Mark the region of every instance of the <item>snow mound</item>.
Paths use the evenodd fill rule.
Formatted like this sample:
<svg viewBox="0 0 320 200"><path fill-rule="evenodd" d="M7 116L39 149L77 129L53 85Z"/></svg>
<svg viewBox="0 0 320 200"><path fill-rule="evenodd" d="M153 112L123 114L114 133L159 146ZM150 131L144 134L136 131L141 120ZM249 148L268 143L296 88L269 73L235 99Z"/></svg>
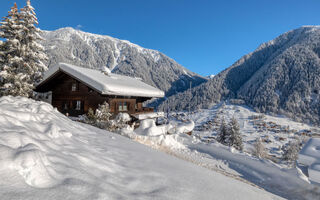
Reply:
<svg viewBox="0 0 320 200"><path fill-rule="evenodd" d="M309 179L312 181L320 184L320 138L310 138L306 144L304 146L300 152L298 158L298 162L300 165L308 167L308 171Z"/></svg>
<svg viewBox="0 0 320 200"><path fill-rule="evenodd" d="M125 123L131 121L131 118L129 114L127 113L119 113L116 117L115 121L118 123L120 123L124 122Z"/></svg>
<svg viewBox="0 0 320 200"><path fill-rule="evenodd" d="M147 136L158 136L166 134L167 125L160 126L156 126L155 121L154 119L145 119L140 122L140 125L135 131L137 134Z"/></svg>
<svg viewBox="0 0 320 200"><path fill-rule="evenodd" d="M182 133L187 133L192 132L195 126L194 122L192 121L190 121L186 123L180 123L176 126L175 131L175 132L179 134Z"/></svg>
<svg viewBox="0 0 320 200"><path fill-rule="evenodd" d="M72 136L72 133L67 129L63 129L54 121L58 121L57 116L58 112L50 105L46 103L38 102L22 97L15 98L8 96L10 97L2 97L0 100L1 109L0 110L0 142L1 156L6 158L1 164L10 166L11 169L15 169L24 179L27 184L34 187L47 187L56 185L62 181L57 175L56 171L52 168L53 164L48 158L46 153L49 149L46 143L51 146L55 144L64 144L66 140ZM61 119L62 121L65 117L61 115Z"/></svg>
<svg viewBox="0 0 320 200"><path fill-rule="evenodd" d="M320 165L320 138L310 138L301 151L300 150L298 161L300 163L309 166L315 163L319 163Z"/></svg>
<svg viewBox="0 0 320 200"><path fill-rule="evenodd" d="M183 149L187 148L181 143L183 143L183 139L180 135L186 131L190 130L191 126L190 125L184 126L180 124L177 128L174 124L170 124L172 123L156 126L155 121L154 119L145 119L140 122L140 126L134 131L136 135L131 135L132 138L144 144L146 144L153 147L163 147L171 149ZM172 133L169 136L168 133Z"/></svg>

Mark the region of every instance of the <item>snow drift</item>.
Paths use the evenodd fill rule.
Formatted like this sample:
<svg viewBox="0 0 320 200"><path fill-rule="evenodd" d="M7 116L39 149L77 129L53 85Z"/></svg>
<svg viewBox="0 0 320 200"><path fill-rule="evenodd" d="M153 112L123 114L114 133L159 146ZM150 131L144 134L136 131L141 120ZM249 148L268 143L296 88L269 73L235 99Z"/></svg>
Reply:
<svg viewBox="0 0 320 200"><path fill-rule="evenodd" d="M320 138L310 138L301 151L300 150L298 161L299 164L308 168L308 172L309 178L310 180L319 184L320 184Z"/></svg>
<svg viewBox="0 0 320 200"><path fill-rule="evenodd" d="M246 199L277 199L278 197L255 187L178 159L136 143L124 137L83 124L71 121L48 104L24 98L15 97L1 97L0 103L0 199L214 199L236 199L244 197Z"/></svg>

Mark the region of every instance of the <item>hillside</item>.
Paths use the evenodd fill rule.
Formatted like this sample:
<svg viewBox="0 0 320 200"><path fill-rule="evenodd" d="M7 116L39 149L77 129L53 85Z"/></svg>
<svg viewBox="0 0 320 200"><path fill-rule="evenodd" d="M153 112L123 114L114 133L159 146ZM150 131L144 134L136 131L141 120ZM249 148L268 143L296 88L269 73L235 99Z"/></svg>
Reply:
<svg viewBox="0 0 320 200"><path fill-rule="evenodd" d="M168 155L132 141L122 136L86 125L72 121L57 111L50 104L20 97L1 97L0 102L0 191L1 199L34 199L164 199L243 199L281 199L281 198L253 186Z"/></svg>
<svg viewBox="0 0 320 200"><path fill-rule="evenodd" d="M218 74L211 80L194 88L190 91L185 91L169 98L171 109L176 110L180 110L187 109L189 106L194 109L201 107L206 108L210 107L214 104L227 99L242 99L248 105L260 112L279 114L283 114L300 121L318 123L320 122L320 55L320 27L316 26L306 26L295 30L290 31L280 36L275 39L263 44L253 52L244 56L230 67ZM160 107L164 108L168 102L164 102Z"/></svg>
<svg viewBox="0 0 320 200"><path fill-rule="evenodd" d="M63 28L55 31L43 31L43 45L49 58L49 67L53 66L60 62L63 62L80 66L99 69L103 66L107 67L114 73L142 78L143 81L160 89L166 92L167 96L184 91L189 88L190 82L195 86L207 81L207 79L188 70L180 65L170 58L156 50L146 49L139 46L128 41L116 39L111 37L83 32L72 28Z"/></svg>

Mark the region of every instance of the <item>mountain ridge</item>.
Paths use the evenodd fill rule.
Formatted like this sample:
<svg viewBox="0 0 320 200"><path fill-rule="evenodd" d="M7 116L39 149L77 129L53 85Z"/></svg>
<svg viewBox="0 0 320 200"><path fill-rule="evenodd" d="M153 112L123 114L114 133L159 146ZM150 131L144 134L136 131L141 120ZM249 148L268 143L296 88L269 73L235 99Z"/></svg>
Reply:
<svg viewBox="0 0 320 200"><path fill-rule="evenodd" d="M213 79L194 88L190 91L186 91L173 96L168 99L173 110L186 110L189 106L194 109L201 108L208 108L218 102L230 99L241 99L248 105L257 111L265 113L283 114L295 119L315 123L320 123L320 97L319 93L320 89L320 26L305 26L287 32L272 40L262 44L254 51L242 57L232 65L218 74ZM165 102L159 107L163 109L169 102Z"/></svg>
<svg viewBox="0 0 320 200"><path fill-rule="evenodd" d="M112 72L133 77L139 77L145 82L166 92L166 96L170 96L176 93L188 90L190 81L195 86L207 81L207 79L189 70L177 63L172 59L157 50L147 49L126 40L122 40L108 36L84 32L70 27L58 29L54 31L43 31L42 36L44 39L42 43L49 57L50 62L48 63L49 67L57 64L63 62L89 68L99 69L104 66L108 67Z"/></svg>

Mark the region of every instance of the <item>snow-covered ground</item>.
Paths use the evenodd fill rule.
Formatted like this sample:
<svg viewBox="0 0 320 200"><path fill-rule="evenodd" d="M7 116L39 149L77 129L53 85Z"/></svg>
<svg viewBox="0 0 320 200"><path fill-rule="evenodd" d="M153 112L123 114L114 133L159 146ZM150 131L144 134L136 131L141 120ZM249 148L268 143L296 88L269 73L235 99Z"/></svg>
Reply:
<svg viewBox="0 0 320 200"><path fill-rule="evenodd" d="M196 165L155 150L130 140L125 137L70 120L46 103L38 102L24 98L2 97L0 101L0 195L2 199L281 199L281 198L262 189L216 172Z"/></svg>
<svg viewBox="0 0 320 200"><path fill-rule="evenodd" d="M223 117L227 122L230 118L235 117L239 123L244 142L244 151L249 153L252 151L253 145L257 138L261 138L263 141L265 146L268 150L269 155L277 160L281 157L282 153L281 147L289 143L289 141L298 139L303 142L306 142L311 135L316 136L320 135L320 128L311 126L310 125L293 121L285 117L279 116L274 116L257 113L250 109L244 106L234 105L228 105L220 104L212 109L195 112L190 115L184 117L195 121L196 127L195 134L209 142L214 138L215 138L219 129L220 121Z"/></svg>
<svg viewBox="0 0 320 200"><path fill-rule="evenodd" d="M182 113L173 113L170 121L187 121L194 120L196 128L191 137L184 134L162 135L155 137L153 136L158 134L153 134L148 137L138 131L139 136L133 135L128 135L133 139L145 144L162 150L175 156L217 172L224 174L244 182L250 182L268 191L286 198L293 199L320 199L320 190L319 186L311 184L308 178L297 168L291 168L281 161L282 151L280 147L295 139L307 140L311 134L318 135L319 128L300 123L295 122L283 117L276 117L268 115L262 115L253 111L246 107L234 105L222 105L222 104L208 110L201 110L192 114ZM215 137L216 137L220 119L224 118L227 120L235 116L239 121L241 131L244 141L244 152L239 152L232 148L227 147L216 142ZM263 142L267 149L269 155L269 159L260 159L251 155L253 141L260 137L263 138Z"/></svg>
<svg viewBox="0 0 320 200"><path fill-rule="evenodd" d="M300 152L299 154L298 163L301 168L305 170L305 173L309 175L309 179L310 181L320 185L320 138L310 138L303 148Z"/></svg>

